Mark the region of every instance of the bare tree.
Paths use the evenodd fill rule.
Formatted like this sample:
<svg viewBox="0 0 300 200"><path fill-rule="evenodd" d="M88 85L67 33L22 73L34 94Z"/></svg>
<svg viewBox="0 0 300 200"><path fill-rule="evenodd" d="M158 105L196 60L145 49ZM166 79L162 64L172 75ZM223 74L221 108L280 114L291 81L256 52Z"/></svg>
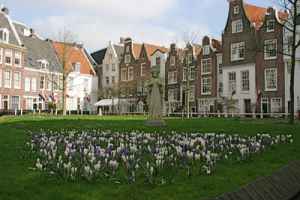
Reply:
<svg viewBox="0 0 300 200"><path fill-rule="evenodd" d="M67 111L67 98L68 94L67 93L68 83L68 79L69 75L72 71L72 63L70 63L70 59L72 55L72 49L74 46L74 36L71 31L69 31L65 29L61 30L58 35L57 41L59 44L59 46L58 57L62 67L62 85L61 83L60 88L62 91L62 103L63 115L66 115Z"/></svg>
<svg viewBox="0 0 300 200"><path fill-rule="evenodd" d="M295 81L295 76L296 54L297 50L300 46L300 39L296 36L300 33L298 29L297 30L299 24L300 16L299 18L300 8L300 0L269 0L284 9L288 13L288 17L284 18L284 24L283 24L286 34L288 34L288 38L290 38L284 44L285 48L284 48L283 52L278 52L281 53L285 56L289 57L291 61L290 80L290 123L294 125L295 117L295 95L294 93L295 89L294 85Z"/></svg>

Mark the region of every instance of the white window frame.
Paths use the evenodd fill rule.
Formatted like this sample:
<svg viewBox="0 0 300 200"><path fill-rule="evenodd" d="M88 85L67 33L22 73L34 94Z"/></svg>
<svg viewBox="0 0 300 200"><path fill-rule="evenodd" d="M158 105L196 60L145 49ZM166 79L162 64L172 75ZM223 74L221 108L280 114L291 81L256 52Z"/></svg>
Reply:
<svg viewBox="0 0 300 200"><path fill-rule="evenodd" d="M16 71L15 73L14 71L14 88L17 89L21 89L21 80L22 82L21 72ZM19 80L18 81L18 82L15 81Z"/></svg>
<svg viewBox="0 0 300 200"><path fill-rule="evenodd" d="M13 57L12 55L13 53L11 49L5 49L4 57L4 61L5 65L12 66L13 60L12 56ZM6 58L10 58L10 63L8 63L6 62Z"/></svg>
<svg viewBox="0 0 300 200"><path fill-rule="evenodd" d="M201 75L207 75L212 73L212 59L210 58L206 59L202 59L201 64Z"/></svg>
<svg viewBox="0 0 300 200"><path fill-rule="evenodd" d="M127 69L126 68L122 68L121 71L121 81L127 81L128 78L127 73Z"/></svg>
<svg viewBox="0 0 300 200"><path fill-rule="evenodd" d="M243 23L242 19L240 19L232 21L232 33L239 33L243 32Z"/></svg>
<svg viewBox="0 0 300 200"><path fill-rule="evenodd" d="M250 91L250 74L249 70L244 70L246 71L241 71L241 89L243 92L247 92ZM245 77L246 74L246 79ZM248 87L245 87L246 86Z"/></svg>
<svg viewBox="0 0 300 200"><path fill-rule="evenodd" d="M175 66L176 64L176 57L175 56L171 56L170 60L170 64L171 66Z"/></svg>
<svg viewBox="0 0 300 200"><path fill-rule="evenodd" d="M22 65L22 53L20 52L16 52L15 50L14 59L14 65L17 67L21 67ZM19 59L19 64L16 64L16 59Z"/></svg>
<svg viewBox="0 0 300 200"><path fill-rule="evenodd" d="M170 71L172 72L168 72L168 84L176 84L177 82L177 71Z"/></svg>
<svg viewBox="0 0 300 200"><path fill-rule="evenodd" d="M21 100L20 96L16 95L14 95L10 97L10 102L9 100L10 108L11 110L12 108L13 98L15 97L19 98L18 99L17 105L18 104L17 110L21 109L20 108L20 104Z"/></svg>
<svg viewBox="0 0 300 200"><path fill-rule="evenodd" d="M233 9L233 14L235 15L239 14L240 10L240 8L237 4L237 6L234 6Z"/></svg>
<svg viewBox="0 0 300 200"><path fill-rule="evenodd" d="M237 87L237 83L236 85L237 81L237 78L236 74L237 76L236 72L228 72L228 83L229 89L227 90L231 93L230 94L234 92L235 91L236 93Z"/></svg>
<svg viewBox="0 0 300 200"><path fill-rule="evenodd" d="M203 55L206 55L204 56L209 55L210 55L210 46L209 45L205 45L203 48Z"/></svg>
<svg viewBox="0 0 300 200"><path fill-rule="evenodd" d="M37 90L37 79L36 78L32 78L31 81L31 88L32 92L36 92Z"/></svg>
<svg viewBox="0 0 300 200"><path fill-rule="evenodd" d="M269 68L265 69L265 91L277 91L278 85L277 68ZM271 73L272 70L274 73L274 75L271 75L275 77L275 80L272 81L276 82L274 83L275 87L274 88L268 87L270 86L269 81L271 81L271 80L267 80L271 78L267 76L271 76L268 74Z"/></svg>
<svg viewBox="0 0 300 200"><path fill-rule="evenodd" d="M128 67L128 81L130 81L134 80L134 67ZM132 73L132 74L131 75L131 73Z"/></svg>
<svg viewBox="0 0 300 200"><path fill-rule="evenodd" d="M4 88L11 88L12 82L12 71L10 70L4 70ZM9 74L9 79L8 81L6 75L7 71ZM6 82L9 81L9 83Z"/></svg>
<svg viewBox="0 0 300 200"><path fill-rule="evenodd" d="M281 113L282 111L282 98L271 98L271 113ZM277 107L276 103L280 103L279 104Z"/></svg>
<svg viewBox="0 0 300 200"><path fill-rule="evenodd" d="M267 19L266 26L266 32L274 32L275 30L276 21L273 19L269 19L268 21ZM270 23L273 23L273 27L271 30L270 27Z"/></svg>
<svg viewBox="0 0 300 200"><path fill-rule="evenodd" d="M5 43L9 43L9 38L10 34L9 36L9 30L6 28L2 28L1 27L0 32L2 32L2 37L0 37L0 41Z"/></svg>
<svg viewBox="0 0 300 200"><path fill-rule="evenodd" d="M131 63L131 55L130 54L126 54L124 59L126 60L124 60L125 64L127 64Z"/></svg>
<svg viewBox="0 0 300 200"><path fill-rule="evenodd" d="M146 76L146 63L142 63L141 66L141 72L140 72L142 77Z"/></svg>
<svg viewBox="0 0 300 200"><path fill-rule="evenodd" d="M270 40L265 40L264 43L264 56L265 60L267 60L276 59L277 57L277 39L272 39ZM273 56L269 55L270 53L268 47L269 49L271 45L275 45L275 55Z"/></svg>
<svg viewBox="0 0 300 200"><path fill-rule="evenodd" d="M245 43L246 42L241 42L237 43L232 43L231 46L231 61L237 61L244 60L245 58L246 53L245 48L246 50ZM243 57L241 57L241 51L243 51Z"/></svg>
<svg viewBox="0 0 300 200"><path fill-rule="evenodd" d="M40 90L45 90L46 86L46 80L45 76L41 76L40 77L39 82L39 86ZM41 83L42 77L43 77L43 87L41 87Z"/></svg>
<svg viewBox="0 0 300 200"><path fill-rule="evenodd" d="M201 94L204 95L211 95L212 91L212 78L210 77L204 77L202 78L201 87ZM205 92L204 90L205 88Z"/></svg>
<svg viewBox="0 0 300 200"><path fill-rule="evenodd" d="M31 79L29 77L25 77L25 84L24 88L25 92L30 92L31 90Z"/></svg>

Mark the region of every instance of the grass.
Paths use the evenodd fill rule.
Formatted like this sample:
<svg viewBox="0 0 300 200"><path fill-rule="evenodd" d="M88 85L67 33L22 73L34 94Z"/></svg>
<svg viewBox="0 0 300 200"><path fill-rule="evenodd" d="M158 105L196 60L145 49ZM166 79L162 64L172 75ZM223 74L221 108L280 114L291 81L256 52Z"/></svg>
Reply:
<svg viewBox="0 0 300 200"><path fill-rule="evenodd" d="M183 199L188 200L198 200L210 198L233 190L254 180L258 177L269 175L273 172L292 161L300 159L300 122L292 126L283 121L278 120L274 121L268 120L258 121L247 119L194 119L190 120L172 119L167 119L168 126L162 129L150 128L144 127L144 117L110 117L100 118L95 116L91 117L82 116L54 117L39 117L28 116L19 118L9 117L0 117L0 199L9 200L25 200L29 199L34 200L69 200L108 200L112 199L133 200L146 200L150 199L167 200L179 200ZM121 185L105 182L90 183L83 181L74 183L68 182L30 170L33 165L34 161L26 156L24 149L25 144L28 139L27 130L38 130L42 128L51 129L89 129L94 128L116 130L120 131L127 130L163 131L168 132L174 130L180 132L193 132L191 131L226 133L230 134L234 133L251 135L259 133L282 134L293 134L295 143L291 144L274 147L260 155L253 157L250 161L233 163L223 162L219 163L216 172L213 176L197 176L189 178L179 174L175 184L160 186L149 186L141 183L137 183L132 185Z"/></svg>

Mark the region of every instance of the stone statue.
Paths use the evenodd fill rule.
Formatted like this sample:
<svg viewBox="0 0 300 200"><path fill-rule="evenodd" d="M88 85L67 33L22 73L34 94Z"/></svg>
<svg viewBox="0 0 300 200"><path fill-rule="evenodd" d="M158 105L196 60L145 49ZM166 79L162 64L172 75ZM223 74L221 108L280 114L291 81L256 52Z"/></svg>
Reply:
<svg viewBox="0 0 300 200"><path fill-rule="evenodd" d="M153 70L152 75L152 79L148 82L147 86L148 90L148 96L147 100L149 108L149 119L147 122L148 125L155 126L164 126L165 124L163 120L162 121L163 113L163 82L159 76L159 71L157 70Z"/></svg>

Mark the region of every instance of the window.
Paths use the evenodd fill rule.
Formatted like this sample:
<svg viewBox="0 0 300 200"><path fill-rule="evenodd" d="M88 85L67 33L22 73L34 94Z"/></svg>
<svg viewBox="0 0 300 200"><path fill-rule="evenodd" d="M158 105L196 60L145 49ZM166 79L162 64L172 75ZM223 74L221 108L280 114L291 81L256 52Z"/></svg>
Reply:
<svg viewBox="0 0 300 200"><path fill-rule="evenodd" d="M104 79L106 80L106 85L109 85L110 80L108 76Z"/></svg>
<svg viewBox="0 0 300 200"><path fill-rule="evenodd" d="M223 74L223 69L222 64L217 65L219 66L218 69L219 70L219 74Z"/></svg>
<svg viewBox="0 0 300 200"><path fill-rule="evenodd" d="M112 64L112 72L115 72L116 70L116 65L114 64Z"/></svg>
<svg viewBox="0 0 300 200"><path fill-rule="evenodd" d="M202 75L209 74L212 72L212 66L211 59L203 59L202 62L201 73Z"/></svg>
<svg viewBox="0 0 300 200"><path fill-rule="evenodd" d="M193 55L192 54L188 54L188 64L192 64L193 62Z"/></svg>
<svg viewBox="0 0 300 200"><path fill-rule="evenodd" d="M232 33L238 33L243 32L243 23L241 19L239 20L232 21Z"/></svg>
<svg viewBox="0 0 300 200"><path fill-rule="evenodd" d="M129 64L131 61L131 57L128 53L126 56L125 54L125 64Z"/></svg>
<svg viewBox="0 0 300 200"><path fill-rule="evenodd" d="M37 79L36 78L32 78L31 83L31 88L33 92L36 92L37 90ZM29 87L30 87L30 86L29 85Z"/></svg>
<svg viewBox="0 0 300 200"><path fill-rule="evenodd" d="M221 82L219 82L219 91L218 89L219 93L223 93L223 83Z"/></svg>
<svg viewBox="0 0 300 200"><path fill-rule="evenodd" d="M126 53L129 53L130 51L130 46L127 46L126 49Z"/></svg>
<svg viewBox="0 0 300 200"><path fill-rule="evenodd" d="M9 41L9 32L5 27L4 29L0 29L0 38L1 42L3 42L8 43Z"/></svg>
<svg viewBox="0 0 300 200"><path fill-rule="evenodd" d="M241 74L242 80L241 78L242 84L242 91L249 91L250 87L249 76L249 71L242 71Z"/></svg>
<svg viewBox="0 0 300 200"><path fill-rule="evenodd" d="M176 57L175 56L171 56L170 62L171 66L175 66L176 62Z"/></svg>
<svg viewBox="0 0 300 200"><path fill-rule="evenodd" d="M0 68L0 87L2 87L2 70Z"/></svg>
<svg viewBox="0 0 300 200"><path fill-rule="evenodd" d="M176 101L177 97L177 90L175 89L169 89L168 92L168 101Z"/></svg>
<svg viewBox="0 0 300 200"><path fill-rule="evenodd" d="M21 66L21 53L19 52L15 52L15 56L14 61L15 66Z"/></svg>
<svg viewBox="0 0 300 200"><path fill-rule="evenodd" d="M146 76L146 64L144 63L142 64L141 65L141 76Z"/></svg>
<svg viewBox="0 0 300 200"><path fill-rule="evenodd" d="M4 87L7 88L11 88L11 71L4 71Z"/></svg>
<svg viewBox="0 0 300 200"><path fill-rule="evenodd" d="M195 86L190 86L189 95L189 101L192 102L195 100Z"/></svg>
<svg viewBox="0 0 300 200"><path fill-rule="evenodd" d="M267 26L266 28L268 33L269 32L273 32L275 29L275 20L268 20L267 23L266 27Z"/></svg>
<svg viewBox="0 0 300 200"><path fill-rule="evenodd" d="M231 61L236 61L243 60L245 56L245 42L241 42L239 43L235 43L231 44Z"/></svg>
<svg viewBox="0 0 300 200"><path fill-rule="evenodd" d="M124 67L121 71L121 80L123 81L127 81L127 69L125 68Z"/></svg>
<svg viewBox="0 0 300 200"><path fill-rule="evenodd" d="M25 92L30 92L30 85L31 81L30 78L26 77L25 80Z"/></svg>
<svg viewBox="0 0 300 200"><path fill-rule="evenodd" d="M14 72L14 88L17 89L21 89L21 73L19 72Z"/></svg>
<svg viewBox="0 0 300 200"><path fill-rule="evenodd" d="M189 80L195 80L196 76L196 74L195 67L194 66L190 67L190 69L189 74L190 72L189 76Z"/></svg>
<svg viewBox="0 0 300 200"><path fill-rule="evenodd" d="M210 46L209 45L205 45L203 48L203 55L209 55L210 53Z"/></svg>
<svg viewBox="0 0 300 200"><path fill-rule="evenodd" d="M275 59L277 56L277 40L275 39L273 40L266 40L264 43L264 53L265 59Z"/></svg>
<svg viewBox="0 0 300 200"><path fill-rule="evenodd" d="M281 98L272 98L271 101L271 112L274 113L281 113L282 111L282 109Z"/></svg>
<svg viewBox="0 0 300 200"><path fill-rule="evenodd" d="M45 78L46 77L42 76L40 78L40 88L41 90L45 89Z"/></svg>
<svg viewBox="0 0 300 200"><path fill-rule="evenodd" d="M211 77L205 77L207 78L202 78L202 88L201 92L202 90L202 95L210 95L211 93L212 84L211 81Z"/></svg>
<svg viewBox="0 0 300 200"><path fill-rule="evenodd" d="M109 69L109 64L106 64L105 67L105 69L108 73Z"/></svg>
<svg viewBox="0 0 300 200"><path fill-rule="evenodd" d="M183 70L183 81L186 81L187 79L187 70L186 66Z"/></svg>
<svg viewBox="0 0 300 200"><path fill-rule="evenodd" d="M69 91L73 91L74 85L74 78L73 77L69 77L68 84L67 83Z"/></svg>
<svg viewBox="0 0 300 200"><path fill-rule="evenodd" d="M240 11L239 6L234 6L233 11L234 15L240 14L239 13Z"/></svg>
<svg viewBox="0 0 300 200"><path fill-rule="evenodd" d="M5 50L5 64L10 65L12 65L12 50L7 50L9 49Z"/></svg>
<svg viewBox="0 0 300 200"><path fill-rule="evenodd" d="M110 77L112 78L112 84L115 84L115 76Z"/></svg>
<svg viewBox="0 0 300 200"><path fill-rule="evenodd" d="M41 69L45 70L46 69L49 67L49 63L45 60L39 60L37 61Z"/></svg>
<svg viewBox="0 0 300 200"><path fill-rule="evenodd" d="M177 71L171 71L173 72L169 72L168 75L168 83L171 84L176 84L177 82Z"/></svg>
<svg viewBox="0 0 300 200"><path fill-rule="evenodd" d="M229 72L228 76L229 78L229 91L231 94L235 92L236 92L236 73L234 72Z"/></svg>
<svg viewBox="0 0 300 200"><path fill-rule="evenodd" d="M161 58L160 57L156 57L156 66L161 66Z"/></svg>
<svg viewBox="0 0 300 200"><path fill-rule="evenodd" d="M0 48L0 64L4 63L3 62L3 48Z"/></svg>
<svg viewBox="0 0 300 200"><path fill-rule="evenodd" d="M130 81L134 80L134 68L133 67L129 67L128 70L128 80Z"/></svg>
<svg viewBox="0 0 300 200"><path fill-rule="evenodd" d="M81 67L81 63L80 62L77 62L72 64L73 66L73 71L76 72L80 73Z"/></svg>
<svg viewBox="0 0 300 200"><path fill-rule="evenodd" d="M265 69L265 90L268 91L276 91L277 89L277 69L275 68L268 68L270 69Z"/></svg>
<svg viewBox="0 0 300 200"><path fill-rule="evenodd" d="M18 110L19 108L20 101L20 97L18 96L12 96L11 99L11 109L14 110Z"/></svg>

